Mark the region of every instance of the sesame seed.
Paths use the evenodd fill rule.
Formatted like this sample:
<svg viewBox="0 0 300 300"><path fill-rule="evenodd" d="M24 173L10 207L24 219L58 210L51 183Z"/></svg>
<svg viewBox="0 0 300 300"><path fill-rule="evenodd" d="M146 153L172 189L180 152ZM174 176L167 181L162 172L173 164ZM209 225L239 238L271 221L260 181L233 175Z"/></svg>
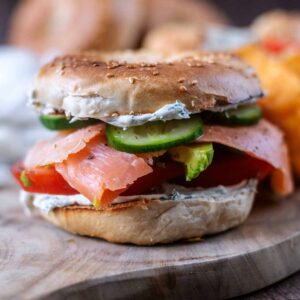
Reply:
<svg viewBox="0 0 300 300"><path fill-rule="evenodd" d="M130 113L130 115L134 115L134 111L130 111L129 115Z"/></svg>
<svg viewBox="0 0 300 300"><path fill-rule="evenodd" d="M131 84L134 84L136 80L137 79L133 77L129 77L128 79Z"/></svg>
<svg viewBox="0 0 300 300"><path fill-rule="evenodd" d="M116 117L120 115L116 112L112 114L112 117Z"/></svg>
<svg viewBox="0 0 300 300"><path fill-rule="evenodd" d="M190 85L193 86L195 86L197 84L197 80L193 80Z"/></svg>
<svg viewBox="0 0 300 300"><path fill-rule="evenodd" d="M159 75L159 72L158 71L154 71L151 73L155 76Z"/></svg>
<svg viewBox="0 0 300 300"><path fill-rule="evenodd" d="M186 78L183 77L179 78L177 82L180 83L182 83L186 80L184 79Z"/></svg>
<svg viewBox="0 0 300 300"><path fill-rule="evenodd" d="M111 73L109 73L105 75L107 76L105 77L109 78L113 78L115 75Z"/></svg>
<svg viewBox="0 0 300 300"><path fill-rule="evenodd" d="M180 91L181 92L186 92L187 90L187 88L186 87L182 85L182 87L181 85L179 89Z"/></svg>
<svg viewBox="0 0 300 300"><path fill-rule="evenodd" d="M89 160L91 160L95 158L96 157L92 154L91 154L86 158Z"/></svg>
<svg viewBox="0 0 300 300"><path fill-rule="evenodd" d="M107 65L108 70L109 69L113 69L116 68L120 66L120 63L119 63L115 61L109 61Z"/></svg>
<svg viewBox="0 0 300 300"><path fill-rule="evenodd" d="M56 68L56 73L60 74L58 75L63 75L64 73L64 71L62 70L64 70L66 66L62 64L63 65L58 66L57 70Z"/></svg>
<svg viewBox="0 0 300 300"><path fill-rule="evenodd" d="M76 84L75 83L72 87L72 91L74 92L78 90L78 85Z"/></svg>

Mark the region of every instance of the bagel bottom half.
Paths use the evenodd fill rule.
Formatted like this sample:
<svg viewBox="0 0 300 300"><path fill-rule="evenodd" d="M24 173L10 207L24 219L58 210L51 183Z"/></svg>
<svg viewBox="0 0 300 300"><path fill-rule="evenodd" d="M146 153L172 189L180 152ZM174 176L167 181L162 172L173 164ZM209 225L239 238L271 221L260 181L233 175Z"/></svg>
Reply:
<svg viewBox="0 0 300 300"><path fill-rule="evenodd" d="M114 205L111 209L102 210L96 209L91 206L82 206L74 205L55 209L48 213L42 213L45 218L56 225L70 232L82 235L100 238L117 243L131 243L139 245L151 245L159 243L169 243L177 240L197 238L207 234L212 234L224 231L240 224L245 221L251 210L256 191L257 184L257 180L250 180L232 188L220 188L216 191L208 190L203 190L203 195L196 198L181 200L142 200Z"/></svg>

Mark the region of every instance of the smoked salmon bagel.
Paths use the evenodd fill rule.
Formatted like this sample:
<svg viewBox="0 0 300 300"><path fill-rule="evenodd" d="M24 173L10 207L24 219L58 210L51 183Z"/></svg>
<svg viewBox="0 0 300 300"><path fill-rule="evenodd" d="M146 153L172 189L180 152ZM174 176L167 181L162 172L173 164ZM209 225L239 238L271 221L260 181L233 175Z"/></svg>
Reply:
<svg viewBox="0 0 300 300"><path fill-rule="evenodd" d="M12 19L9 35L9 43L17 46L29 48L37 52L42 53L53 50L62 52L77 51L90 49L115 50L136 47L140 39L144 26L144 20L146 17L146 5L145 0L91 0L87 1L83 0L66 0L62 1L58 0L24 0L19 3Z"/></svg>
<svg viewBox="0 0 300 300"><path fill-rule="evenodd" d="M295 53L299 53L300 45L300 11L288 11L278 9L269 11L261 15L256 18L251 26L251 29L253 33L265 50L273 54Z"/></svg>
<svg viewBox="0 0 300 300"><path fill-rule="evenodd" d="M227 20L216 7L204 1L186 0L93 0L86 1L81 0L22 0L18 5L12 18L8 41L10 44L31 49L39 53L51 51L59 51L66 54L71 51L90 50L120 50L138 47L144 33L161 24L173 21L182 21L200 24L223 23Z"/></svg>
<svg viewBox="0 0 300 300"><path fill-rule="evenodd" d="M261 15L255 19L252 25L252 29L256 36L261 40L272 38L277 38L284 41L292 41L294 40L299 41L300 37L299 38L300 22L300 11L286 11L277 9L275 10L269 11Z"/></svg>
<svg viewBox="0 0 300 300"><path fill-rule="evenodd" d="M23 190L22 199L27 206L40 213L49 221L70 232L105 239L112 242L150 245L200 237L207 234L218 233L238 225L245 221L250 212L258 185L268 182L272 192L283 198L294 191L286 145L281 131L263 118L261 111L254 101L263 94L256 73L240 59L230 54L188 53L172 56L165 56L148 52L98 53L93 52L63 56L42 67L36 79L29 105L40 113L40 121L46 128L58 132L53 138L37 142L28 152L23 161L16 164L12 171Z"/></svg>

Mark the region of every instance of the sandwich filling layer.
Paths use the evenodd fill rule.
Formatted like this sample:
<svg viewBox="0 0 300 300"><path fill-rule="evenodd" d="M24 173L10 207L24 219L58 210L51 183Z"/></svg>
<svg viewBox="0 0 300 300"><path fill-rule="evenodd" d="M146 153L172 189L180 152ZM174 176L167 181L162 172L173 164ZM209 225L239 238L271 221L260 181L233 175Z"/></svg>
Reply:
<svg viewBox="0 0 300 300"><path fill-rule="evenodd" d="M133 201L140 195L161 194L160 187L165 184L175 184L183 187L208 188L219 186L231 186L250 179L263 180L270 177L273 190L280 195L285 195L291 192L293 188L286 147L281 132L267 121L257 119L257 109L253 108L242 108L237 111L229 111L221 115L197 114L186 120L156 121L133 127L123 129L101 122L78 129L61 131L52 139L39 142L30 149L23 162L14 166L13 173L25 191L33 193L52 195L81 195L97 208L106 208L124 199ZM237 126L236 122L243 124Z"/></svg>

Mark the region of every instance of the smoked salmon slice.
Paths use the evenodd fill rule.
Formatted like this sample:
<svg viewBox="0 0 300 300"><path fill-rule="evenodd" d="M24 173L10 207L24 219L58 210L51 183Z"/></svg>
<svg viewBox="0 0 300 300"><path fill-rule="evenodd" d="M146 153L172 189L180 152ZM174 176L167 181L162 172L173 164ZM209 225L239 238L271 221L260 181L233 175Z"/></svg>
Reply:
<svg viewBox="0 0 300 300"><path fill-rule="evenodd" d="M99 143L99 139L95 138L87 144L85 148L78 153L70 155L67 160L56 165L56 169L72 187L91 200L97 206L106 207L120 194L139 178L152 172L152 168L146 163L144 159L136 156L136 155L118 151L103 144Z"/></svg>
<svg viewBox="0 0 300 300"><path fill-rule="evenodd" d="M229 127L214 125L209 125L205 126L204 133L201 137L196 140L199 142L212 142L221 144L244 152L251 156L266 162L270 164L274 169L271 179L272 188L277 193L283 195L290 194L293 190L293 183L288 155L288 151L282 132L276 127L267 121L262 119L257 125L245 127Z"/></svg>
<svg viewBox="0 0 300 300"><path fill-rule="evenodd" d="M86 144L92 139L99 136L99 142L105 142L105 124L99 124L91 126L68 133L61 133L51 139L44 141L40 141L35 144L29 151L25 158L24 162L24 166L29 169L32 168L49 165L62 162L67 159L70 154L76 153L85 148Z"/></svg>

